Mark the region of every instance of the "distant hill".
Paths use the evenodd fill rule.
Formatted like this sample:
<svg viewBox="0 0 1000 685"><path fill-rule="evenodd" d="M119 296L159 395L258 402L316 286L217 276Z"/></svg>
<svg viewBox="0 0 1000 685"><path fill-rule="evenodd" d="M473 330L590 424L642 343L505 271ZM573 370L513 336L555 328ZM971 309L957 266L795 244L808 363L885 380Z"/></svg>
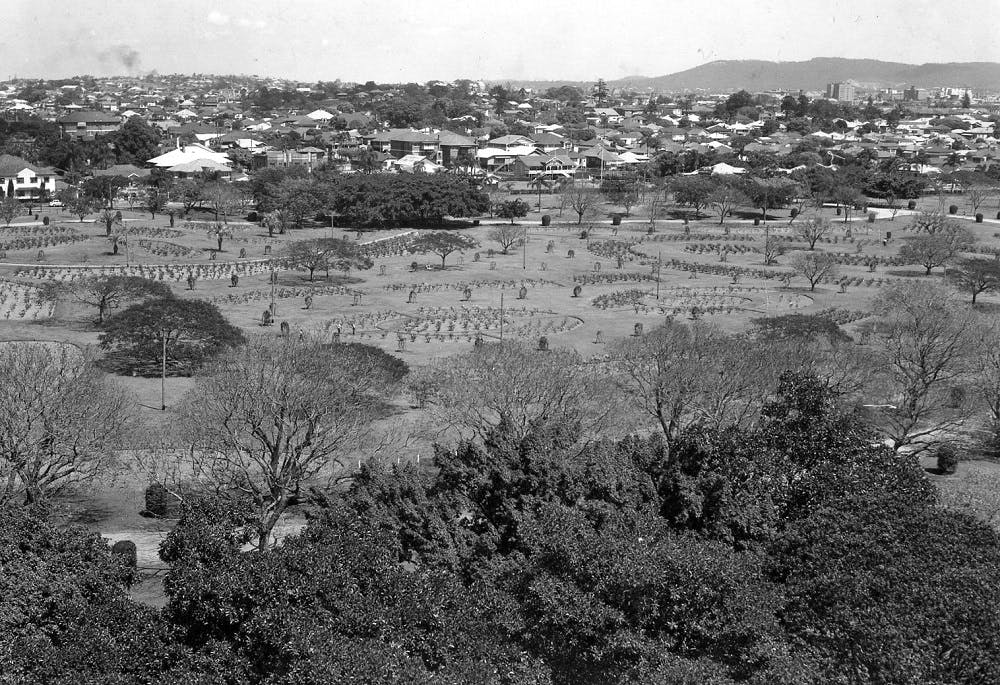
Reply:
<svg viewBox="0 0 1000 685"><path fill-rule="evenodd" d="M629 87L662 91L703 89L713 91L733 90L743 88L753 91L777 89L823 89L827 83L851 80L859 83L883 86L910 86L926 87L949 86L1000 90L1000 63L984 62L954 63L930 63L919 65L861 59L829 58L815 58L800 62L779 62L755 60L715 61L687 70L659 77L629 77L608 83L613 87Z"/></svg>
<svg viewBox="0 0 1000 685"><path fill-rule="evenodd" d="M759 60L729 60L715 61L684 71L657 77L633 76L607 82L610 87L627 87L639 90L678 91L702 89L715 92L745 89L755 91L779 89L798 90L822 90L827 83L852 80L860 84L887 87L915 86L926 88L942 86L965 87L1000 91L1000 63L986 62L909 64L865 59L815 58L799 62L779 62ZM562 81L534 81L512 80L506 81L517 87L531 87L537 90L567 84L589 89L594 82Z"/></svg>

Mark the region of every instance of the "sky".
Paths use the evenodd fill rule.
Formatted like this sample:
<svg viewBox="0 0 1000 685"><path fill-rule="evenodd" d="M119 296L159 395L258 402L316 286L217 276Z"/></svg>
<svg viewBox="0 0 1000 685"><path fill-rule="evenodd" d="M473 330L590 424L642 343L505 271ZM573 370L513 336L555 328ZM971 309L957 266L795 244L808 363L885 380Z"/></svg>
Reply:
<svg viewBox="0 0 1000 685"><path fill-rule="evenodd" d="M1000 0L965 0L957 5L939 0L658 0L508 0L498 3L469 0L286 0L263 3L253 0L33 0L8 4L0 14L0 77L62 78L77 75L137 75L155 70L162 73L254 74L309 81L425 82L432 79L609 80L631 75L660 76L721 59L805 60L815 57L871 58L905 63L1000 61Z"/></svg>

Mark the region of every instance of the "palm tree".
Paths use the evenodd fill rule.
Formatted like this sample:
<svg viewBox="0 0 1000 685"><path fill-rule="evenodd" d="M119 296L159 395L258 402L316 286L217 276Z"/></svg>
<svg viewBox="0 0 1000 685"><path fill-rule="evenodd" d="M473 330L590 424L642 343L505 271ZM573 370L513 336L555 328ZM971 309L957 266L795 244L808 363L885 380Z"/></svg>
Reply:
<svg viewBox="0 0 1000 685"><path fill-rule="evenodd" d="M543 175L539 175L529 180L529 186L534 187L538 193L538 202L537 206L539 211L541 210L541 197L543 188L547 190L550 189L552 184Z"/></svg>

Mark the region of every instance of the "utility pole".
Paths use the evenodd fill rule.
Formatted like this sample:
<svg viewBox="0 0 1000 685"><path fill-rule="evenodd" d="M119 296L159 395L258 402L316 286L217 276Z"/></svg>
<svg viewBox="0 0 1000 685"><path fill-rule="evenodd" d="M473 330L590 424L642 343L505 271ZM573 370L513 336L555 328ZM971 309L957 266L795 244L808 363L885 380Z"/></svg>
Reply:
<svg viewBox="0 0 1000 685"><path fill-rule="evenodd" d="M503 339L504 310L504 294L505 293L501 292L500 309L500 321L499 336L500 342L502 345Z"/></svg>
<svg viewBox="0 0 1000 685"><path fill-rule="evenodd" d="M272 266L270 278L270 304L269 309L273 317L276 313L275 298L275 294L276 272Z"/></svg>
<svg viewBox="0 0 1000 685"><path fill-rule="evenodd" d="M161 330L162 346L161 387L161 411L165 411L166 407L165 400L165 389L166 367L167 332L165 328Z"/></svg>
<svg viewBox="0 0 1000 685"><path fill-rule="evenodd" d="M656 272L656 298L658 302L660 299L660 274L662 266L662 249L658 253Z"/></svg>
<svg viewBox="0 0 1000 685"><path fill-rule="evenodd" d="M522 269L526 271L526 256L528 241L528 226L529 225L525 224L523 239L522 254Z"/></svg>

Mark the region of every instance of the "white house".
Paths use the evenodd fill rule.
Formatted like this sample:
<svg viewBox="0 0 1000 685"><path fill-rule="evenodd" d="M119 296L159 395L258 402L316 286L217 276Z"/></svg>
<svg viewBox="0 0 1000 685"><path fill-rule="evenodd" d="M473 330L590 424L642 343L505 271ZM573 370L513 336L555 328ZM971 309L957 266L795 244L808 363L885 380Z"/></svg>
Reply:
<svg viewBox="0 0 1000 685"><path fill-rule="evenodd" d="M36 166L21 158L3 153L0 157L0 194L6 197L12 189L15 198L22 200L38 200L44 191L54 195L56 189L56 171L50 168Z"/></svg>
<svg viewBox="0 0 1000 685"><path fill-rule="evenodd" d="M149 165L167 169L182 164L204 160L210 160L224 166L228 166L231 162L227 154L218 152L200 144L191 144L171 150L147 161Z"/></svg>

